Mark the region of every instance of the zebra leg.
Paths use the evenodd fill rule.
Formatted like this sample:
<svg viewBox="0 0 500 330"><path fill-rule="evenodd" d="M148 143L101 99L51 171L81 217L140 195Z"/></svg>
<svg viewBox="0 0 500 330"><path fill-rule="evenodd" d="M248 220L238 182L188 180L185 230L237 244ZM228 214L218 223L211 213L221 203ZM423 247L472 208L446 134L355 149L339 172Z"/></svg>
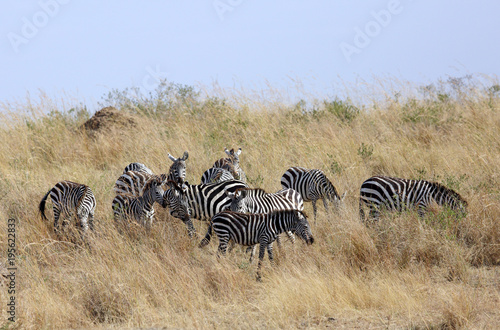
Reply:
<svg viewBox="0 0 500 330"><path fill-rule="evenodd" d="M327 199L325 198L323 198L323 204L326 212L329 213L329 209Z"/></svg>
<svg viewBox="0 0 500 330"><path fill-rule="evenodd" d="M271 243L267 245L268 256L270 261L271 266L275 267L275 265L273 253L272 243Z"/></svg>
<svg viewBox="0 0 500 330"><path fill-rule="evenodd" d="M92 210L89 214L88 221L89 227L91 231L94 231L94 213Z"/></svg>
<svg viewBox="0 0 500 330"><path fill-rule="evenodd" d="M257 281L261 281L261 274L260 272L262 264L265 254L266 248L268 244L263 242L261 244L260 242L259 259L257 270Z"/></svg>
<svg viewBox="0 0 500 330"><path fill-rule="evenodd" d="M313 207L314 219L316 223L317 215L317 210L316 201L318 200L312 200L312 205Z"/></svg>
<svg viewBox="0 0 500 330"><path fill-rule="evenodd" d="M249 262L250 263L254 262L253 261L253 257L254 259L255 252L257 248L257 245L252 245L254 246L248 247L247 251L247 253L249 249L251 253L250 257Z"/></svg>
<svg viewBox="0 0 500 330"><path fill-rule="evenodd" d="M287 231L286 233L288 238L291 242L293 244L295 243L295 239L294 235L291 231Z"/></svg>
<svg viewBox="0 0 500 330"><path fill-rule="evenodd" d="M193 237L196 232L196 231L193 224L191 219L189 217L187 220L183 221L186 225L188 230L188 235L190 238L194 238Z"/></svg>
<svg viewBox="0 0 500 330"><path fill-rule="evenodd" d="M53 207L54 221L54 232L57 233L59 232L59 226L60 210L55 206Z"/></svg>
<svg viewBox="0 0 500 330"><path fill-rule="evenodd" d="M229 235L225 236L219 237L219 245L217 255L217 256L219 259L221 255L225 255L227 251L227 249L228 243L230 239Z"/></svg>

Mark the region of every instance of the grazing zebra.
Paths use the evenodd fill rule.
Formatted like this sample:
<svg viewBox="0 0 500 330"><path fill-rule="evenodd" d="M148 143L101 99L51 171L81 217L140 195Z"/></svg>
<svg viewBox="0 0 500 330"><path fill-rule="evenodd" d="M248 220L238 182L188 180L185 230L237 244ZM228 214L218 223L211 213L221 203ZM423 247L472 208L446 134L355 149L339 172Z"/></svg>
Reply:
<svg viewBox="0 0 500 330"><path fill-rule="evenodd" d="M154 211L153 205L155 201L164 207L163 196L164 191L161 187L165 180L160 176L155 176L148 180L143 189L143 193L141 196L125 195L117 195L112 202L112 209L113 207L115 221L130 219L134 219L139 223L147 227L151 227Z"/></svg>
<svg viewBox="0 0 500 330"><path fill-rule="evenodd" d="M214 167L209 169L204 172L201 179L201 183L204 184L216 183L229 180L235 180L234 176L233 176L232 172L222 168L216 168Z"/></svg>
<svg viewBox="0 0 500 330"><path fill-rule="evenodd" d="M434 200L439 205L448 205L451 209L465 213L468 203L456 192L438 183L421 180L411 180L382 176L375 176L365 180L361 186L359 207L361 221L365 220L364 206L369 206L369 218L378 219L380 215L380 209L382 206L391 211L396 211L400 212L407 209L417 208L419 216L424 216L427 208Z"/></svg>
<svg viewBox="0 0 500 330"><path fill-rule="evenodd" d="M181 184L185 181L186 175L186 161L188 158L188 153L186 150L181 158L176 158L170 154L168 154L169 159L174 163L170 166L169 173L167 180L167 182L172 181L177 183L178 184L183 185Z"/></svg>
<svg viewBox="0 0 500 330"><path fill-rule="evenodd" d="M296 191L292 189L283 189L275 193L267 193L261 189L242 188L237 190L233 193L227 192L228 197L231 199L231 203L228 209L235 212L248 213L269 213L278 210L295 210L302 211L304 210L303 199L301 195ZM287 235L291 242L294 243L294 238L293 233L287 231ZM254 246L251 253L250 262L252 262L255 252L256 246ZM278 245L280 245L280 239L278 235L277 240Z"/></svg>
<svg viewBox="0 0 500 330"><path fill-rule="evenodd" d="M123 174L125 174L130 171L140 172L148 174L153 175L153 172L147 167L144 164L135 162L133 163L131 163L124 168Z"/></svg>
<svg viewBox="0 0 500 330"><path fill-rule="evenodd" d="M133 171L129 171L119 177L115 183L114 190L116 194L122 194L136 196L136 197L141 196L144 192L145 184L150 180L156 175ZM163 182L167 181L167 177L165 174L161 174L160 177Z"/></svg>
<svg viewBox="0 0 500 330"><path fill-rule="evenodd" d="M290 167L283 175L281 179L281 184L283 188L290 188L295 190L300 193L306 202L311 201L313 208L315 221L316 220L317 212L316 201L322 198L325 209L328 211L328 207L327 202L331 202L338 208L341 204L345 196L345 192L340 198L333 184L327 178L323 171L315 169L308 169L301 167Z"/></svg>
<svg viewBox="0 0 500 330"><path fill-rule="evenodd" d="M225 147L225 152L230 158L222 158L216 161L212 167L215 168L221 168L231 172L234 178L241 181L246 182L246 176L244 172L239 165L239 156L242 150L240 147L235 153L234 149L229 150Z"/></svg>
<svg viewBox="0 0 500 330"><path fill-rule="evenodd" d="M45 194L39 205L39 209L42 219L48 220L45 214L45 206L47 198L49 194L53 204L54 224L54 230L57 234L59 230L59 220L61 213L66 217L70 218L76 214L76 216L80 223L80 227L85 233L89 227L92 231L94 227L93 223L96 204L96 199L91 189L86 185L68 181L62 181L57 183L54 187ZM63 228L66 224L63 218Z"/></svg>
<svg viewBox="0 0 500 330"><path fill-rule="evenodd" d="M273 264L272 242L276 239L279 234L288 231L294 232L308 244L312 244L314 240L309 224L305 216L301 211L293 210L280 210L265 214L248 214L229 211L224 211L214 216L209 227L206 235L200 244L200 248L206 246L210 241L213 229L219 239L218 256L226 253L227 247L230 240L237 244L249 246L260 244L259 257L259 261L257 271L257 280L261 279L260 271L266 249L267 249L270 262Z"/></svg>
<svg viewBox="0 0 500 330"><path fill-rule="evenodd" d="M231 198L227 197L226 192L232 192L240 188L247 188L246 183L234 180L211 184L190 185L187 181L180 187L177 185L173 184L165 191L164 196L165 205L170 209L170 214L175 217L182 220L188 226L188 233L191 238L195 232L195 230L190 217L200 220L208 220L216 214L227 208L231 202Z"/></svg>

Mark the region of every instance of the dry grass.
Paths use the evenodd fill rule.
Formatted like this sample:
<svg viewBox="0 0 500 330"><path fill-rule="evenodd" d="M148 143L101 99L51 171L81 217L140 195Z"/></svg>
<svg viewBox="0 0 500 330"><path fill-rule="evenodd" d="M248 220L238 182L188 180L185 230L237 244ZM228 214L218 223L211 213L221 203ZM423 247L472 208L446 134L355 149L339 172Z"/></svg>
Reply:
<svg viewBox="0 0 500 330"><path fill-rule="evenodd" d="M237 98L231 106L211 99L191 107L180 104L166 113L140 114L129 111L137 126L88 136L79 129L86 117L65 112L42 113L51 102L45 99L39 107L30 104L30 113L16 115L5 104L0 135L4 142L0 146L0 232L7 233L6 218L17 219L18 276L17 280L18 320L12 325L7 320L7 314L2 314L3 328L135 328L139 327L198 328L310 328L321 327L368 328L500 328L500 103L497 97L475 91L458 99L403 101L389 99L350 118L322 106L312 109L300 105L290 107L283 104L237 104ZM206 229L206 224L195 220L198 236L195 240L188 239L184 224L157 207L157 219L150 233L134 225L126 235L119 234L113 224L111 206L113 184L125 166L134 161L145 163L157 173L166 172L170 164L167 153L177 156L189 150L187 180L198 184L202 173L224 154L223 147L242 147L241 166L246 171L250 184L271 191L279 190L281 176L288 167L297 165L324 170L340 192L347 191L345 208L335 214L326 214L320 202L317 224L311 219L315 242L311 247L299 242L293 246L285 240L283 249L277 252L277 266L272 270L266 256L262 284L255 281L256 263L250 265L243 249L237 247L224 259L216 260L216 241L204 249L196 247ZM458 220L444 210L435 207L423 220L413 213L384 215L379 223L367 227L359 222L358 197L360 185L368 176L381 174L438 181L460 192L469 201L469 215ZM38 203L47 190L62 179L85 183L92 188L97 198L96 231L89 239L88 246L58 239L52 232L51 223L43 222L37 212ZM7 243L2 234L0 250L5 262ZM5 306L9 294L1 289L1 304ZM305 208L312 215L310 203Z"/></svg>

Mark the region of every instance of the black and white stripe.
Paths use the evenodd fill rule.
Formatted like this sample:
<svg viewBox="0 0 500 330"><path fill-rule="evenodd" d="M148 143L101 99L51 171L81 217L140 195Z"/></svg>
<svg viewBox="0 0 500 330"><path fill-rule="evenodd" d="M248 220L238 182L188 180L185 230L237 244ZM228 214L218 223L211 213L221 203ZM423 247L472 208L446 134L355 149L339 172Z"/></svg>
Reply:
<svg viewBox="0 0 500 330"><path fill-rule="evenodd" d="M225 169L221 168L216 168L214 167L209 169L204 172L201 178L201 183L204 184L216 183L224 181L233 180L235 180L233 174L229 171Z"/></svg>
<svg viewBox="0 0 500 330"><path fill-rule="evenodd" d="M146 173L147 174L153 175L153 172L145 165L141 163L133 162L135 163L131 163L124 168L123 174L124 174L130 171Z"/></svg>
<svg viewBox="0 0 500 330"><path fill-rule="evenodd" d="M176 158L170 154L168 154L169 159L174 163L170 166L167 181L171 181L175 182L179 185L183 185L181 184L184 183L186 176L186 161L188 158L188 153L189 152L185 151L182 157Z"/></svg>
<svg viewBox="0 0 500 330"><path fill-rule="evenodd" d="M140 196L143 194L146 183L156 175L150 174L144 172L130 171L123 174L119 177L115 183L114 190L116 194L122 194L136 196ZM163 173L164 180L166 177Z"/></svg>
<svg viewBox="0 0 500 330"><path fill-rule="evenodd" d="M446 205L452 209L458 211L466 213L467 202L456 192L438 183L421 180L411 180L382 176L375 176L368 179L361 185L359 206L361 221L365 220L364 206L369 206L369 218L378 219L382 207L388 210L401 212L405 210L417 208L420 216L425 215L426 209L433 201L440 205Z"/></svg>
<svg viewBox="0 0 500 330"><path fill-rule="evenodd" d="M127 195L117 195L112 202L112 209L113 207L115 221L132 219L145 226L150 227L152 224L153 217L155 212L153 207L154 201L165 207L163 200L164 191L161 187L164 182L161 176L154 176L149 180L147 182L143 189L143 194L139 196Z"/></svg>
<svg viewBox="0 0 500 330"><path fill-rule="evenodd" d="M70 218L75 215L79 221L80 228L85 232L89 227L92 231L95 228L93 223L96 204L96 200L91 188L85 185L69 181L60 181L52 189L48 191L42 199L39 205L39 210L43 219L48 220L44 212L47 198L49 194L53 204L54 224L54 229L57 233L59 229L59 219L61 214L66 217ZM63 228L67 222L63 220Z"/></svg>
<svg viewBox="0 0 500 330"><path fill-rule="evenodd" d="M232 174L234 178L241 181L246 182L246 176L243 170L241 169L240 164L239 156L243 150L240 148L236 151L233 149L229 150L225 147L225 152L229 158L222 158L216 161L212 167L215 168L220 168L224 169L228 171Z"/></svg>
<svg viewBox="0 0 500 330"><path fill-rule="evenodd" d="M281 184L283 188L290 188L295 190L300 193L304 201L308 202L312 202L315 220L317 213L316 201L322 198L325 209L328 211L328 202L333 203L336 208L340 206L345 196L345 192L340 198L335 187L321 170L313 169L308 169L301 167L290 167L283 175L281 179Z"/></svg>
<svg viewBox="0 0 500 330"><path fill-rule="evenodd" d="M181 187L175 185L166 191L164 195L165 204L170 210L171 215L182 220L188 226L188 233L190 237L195 233L195 229L190 218L191 217L200 220L208 220L216 214L226 209L231 204L231 199L227 197L226 192L233 192L237 189L249 187L244 182L232 180L218 183L210 184L191 185L187 182Z"/></svg>
<svg viewBox="0 0 500 330"><path fill-rule="evenodd" d="M200 244L200 247L206 246L210 241L213 229L218 237L219 241L218 254L225 254L230 240L238 244L247 246L260 245L259 256L259 261L257 271L257 279L261 279L260 272L261 264L263 260L266 249L271 263L273 262L272 244L279 234L288 231L294 232L308 244L312 244L314 240L311 231L308 221L302 212L296 210L288 211L281 210L265 214L248 214L229 211L225 211L218 214L213 217L205 237Z"/></svg>
<svg viewBox="0 0 500 330"><path fill-rule="evenodd" d="M302 196L296 191L292 189L283 189L275 193L266 193L263 189L242 188L237 190L234 193L228 192L227 195L232 200L228 210L243 213L268 213L279 210L293 210L304 211L304 202ZM293 244L295 242L294 237L292 232L286 232L288 237ZM255 252L256 245L251 251L250 262L252 262ZM278 235L277 240L278 245L280 245L280 239Z"/></svg>

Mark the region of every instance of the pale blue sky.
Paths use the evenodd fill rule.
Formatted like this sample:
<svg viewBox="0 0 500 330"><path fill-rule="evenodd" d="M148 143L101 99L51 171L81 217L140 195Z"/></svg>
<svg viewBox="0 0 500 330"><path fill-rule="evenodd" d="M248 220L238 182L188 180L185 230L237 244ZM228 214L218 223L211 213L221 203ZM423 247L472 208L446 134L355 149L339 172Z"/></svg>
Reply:
<svg viewBox="0 0 500 330"><path fill-rule="evenodd" d="M48 0L30 1L8 0L2 2L3 7L0 16L0 59L1 65L0 102L24 98L28 91L33 98L41 90L56 98L66 92L90 105L90 110L96 110L93 104L111 89L137 86L147 90L155 86L158 76L176 83L212 85L214 81L223 87L265 88L267 82L279 89L294 85L294 78L303 81L306 88L320 95L335 95L339 81L350 82L388 76L417 83L429 83L441 78L471 74L486 74L495 77L500 74L500 1L406 0L363 1L359 0L317 1L212 0L204 1L142 1Z"/></svg>

